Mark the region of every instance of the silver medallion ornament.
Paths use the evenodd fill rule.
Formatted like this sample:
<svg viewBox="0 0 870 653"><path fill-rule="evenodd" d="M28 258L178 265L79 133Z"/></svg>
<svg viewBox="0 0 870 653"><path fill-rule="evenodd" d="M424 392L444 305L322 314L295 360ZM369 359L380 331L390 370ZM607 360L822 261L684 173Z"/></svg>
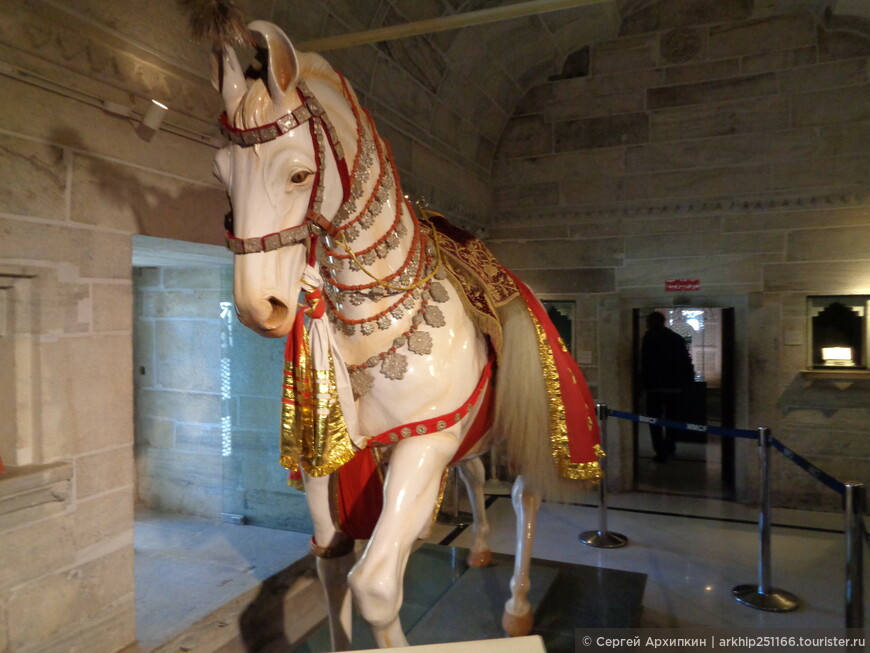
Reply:
<svg viewBox="0 0 870 653"><path fill-rule="evenodd" d="M350 374L350 379L351 387L353 392L354 398L358 398L368 392L371 388L373 386L374 380L371 374L365 369L355 369Z"/></svg>
<svg viewBox="0 0 870 653"><path fill-rule="evenodd" d="M416 331L407 337L408 348L412 353L420 355L428 355L432 353L433 341L432 336L427 332Z"/></svg>
<svg viewBox="0 0 870 653"><path fill-rule="evenodd" d="M337 321L336 323L340 332L347 336L353 336L355 332L355 327L353 324L349 324L342 321Z"/></svg>
<svg viewBox="0 0 870 653"><path fill-rule="evenodd" d="M366 322L360 325L361 334L365 335L371 335L374 331L374 324L370 322Z"/></svg>
<svg viewBox="0 0 870 653"><path fill-rule="evenodd" d="M442 284L433 281L429 286L429 293L433 301L440 303L448 302L449 296L447 290Z"/></svg>
<svg viewBox="0 0 870 653"><path fill-rule="evenodd" d="M381 373L386 377L393 380L401 380L407 370L408 365L406 357L400 354L393 352L389 352L384 356L381 368Z"/></svg>
<svg viewBox="0 0 870 653"><path fill-rule="evenodd" d="M434 328L438 328L444 326L446 323L443 313L439 307L430 305L426 309L424 316L426 324Z"/></svg>
<svg viewBox="0 0 870 653"><path fill-rule="evenodd" d="M377 323L378 327L382 330L386 330L391 327L393 322L389 314L385 314L377 319Z"/></svg>

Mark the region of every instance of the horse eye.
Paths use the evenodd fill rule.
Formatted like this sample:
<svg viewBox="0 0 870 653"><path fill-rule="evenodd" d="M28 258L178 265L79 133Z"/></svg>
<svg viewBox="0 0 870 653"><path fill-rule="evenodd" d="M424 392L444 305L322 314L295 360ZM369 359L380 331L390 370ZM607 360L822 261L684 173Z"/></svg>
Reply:
<svg viewBox="0 0 870 653"><path fill-rule="evenodd" d="M305 182L309 177L312 173L308 171L301 170L296 172L290 177L290 181L294 184L301 184Z"/></svg>

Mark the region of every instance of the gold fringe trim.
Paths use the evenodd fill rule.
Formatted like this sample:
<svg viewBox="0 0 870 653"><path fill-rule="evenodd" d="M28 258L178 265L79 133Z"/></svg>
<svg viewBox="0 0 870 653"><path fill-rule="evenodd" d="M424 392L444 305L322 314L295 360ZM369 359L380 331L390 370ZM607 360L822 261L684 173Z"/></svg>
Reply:
<svg viewBox="0 0 870 653"><path fill-rule="evenodd" d="M603 475L599 462L571 463L565 409L562 399L558 372L552 352L544 330L531 308L527 306L528 313L534 325L547 395L550 426L550 439L553 458L560 475L566 478L576 480L599 480ZM600 446L596 445L595 454L600 458L603 453Z"/></svg>

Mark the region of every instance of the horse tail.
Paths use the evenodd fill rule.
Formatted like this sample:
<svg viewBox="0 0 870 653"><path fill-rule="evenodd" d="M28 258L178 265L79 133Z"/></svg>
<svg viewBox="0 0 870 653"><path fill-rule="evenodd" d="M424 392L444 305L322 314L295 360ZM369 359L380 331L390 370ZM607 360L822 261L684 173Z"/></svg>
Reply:
<svg viewBox="0 0 870 653"><path fill-rule="evenodd" d="M498 309L503 332L503 344L497 372L493 433L506 447L507 458L514 472L523 475L527 486L539 492L547 500L563 502L577 501L583 491L588 489L586 484L564 478L558 473L550 438L550 412L547 388L538 348L538 337L526 303L520 296Z"/></svg>

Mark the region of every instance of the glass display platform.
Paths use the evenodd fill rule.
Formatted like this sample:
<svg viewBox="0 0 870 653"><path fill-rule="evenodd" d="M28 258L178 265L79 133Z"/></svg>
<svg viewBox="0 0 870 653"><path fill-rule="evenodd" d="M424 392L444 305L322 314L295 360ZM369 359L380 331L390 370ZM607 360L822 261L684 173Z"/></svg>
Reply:
<svg viewBox="0 0 870 653"><path fill-rule="evenodd" d="M501 620L504 603L509 597L509 581L513 567L513 556L493 553L493 566L471 569L465 562L467 549L425 543L411 555L405 577L404 602L400 615L410 644L417 645L487 639L504 637ZM531 588L529 599L536 612L534 633L542 636L548 653L574 653L575 628L623 628L638 626L646 574L533 559L531 569ZM330 650L328 629L325 622L306 642L295 649L298 653L318 653ZM366 623L355 612L353 628L354 649L376 648Z"/></svg>

